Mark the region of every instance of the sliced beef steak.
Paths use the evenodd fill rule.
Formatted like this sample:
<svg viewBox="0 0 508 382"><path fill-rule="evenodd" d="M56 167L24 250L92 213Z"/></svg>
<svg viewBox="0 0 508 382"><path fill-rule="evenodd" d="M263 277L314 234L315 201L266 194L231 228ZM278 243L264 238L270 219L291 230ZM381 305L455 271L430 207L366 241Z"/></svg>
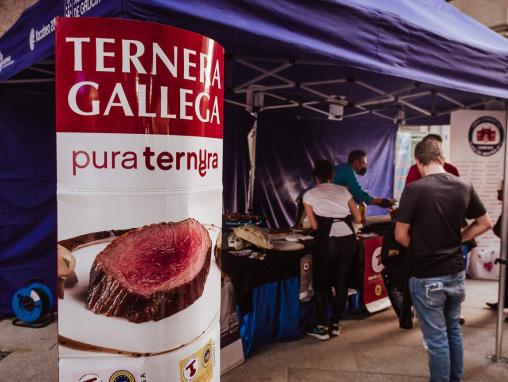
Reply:
<svg viewBox="0 0 508 382"><path fill-rule="evenodd" d="M211 254L211 241L207 230L196 220L188 219L177 223L162 223L149 225L129 232L112 241L96 258L91 270L86 307L94 313L122 317L132 322L138 323L152 320L158 321L186 308L201 296L209 270Z"/></svg>

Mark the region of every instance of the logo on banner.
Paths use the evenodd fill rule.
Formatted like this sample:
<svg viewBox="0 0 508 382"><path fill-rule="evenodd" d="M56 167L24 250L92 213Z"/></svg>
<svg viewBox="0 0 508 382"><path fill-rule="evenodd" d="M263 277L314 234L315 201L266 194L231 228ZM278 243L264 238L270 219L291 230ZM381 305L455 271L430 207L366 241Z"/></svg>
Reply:
<svg viewBox="0 0 508 382"><path fill-rule="evenodd" d="M206 345L189 357L180 362L181 382L210 382L213 377L214 351L213 348L214 344L210 340Z"/></svg>
<svg viewBox="0 0 508 382"><path fill-rule="evenodd" d="M371 261L372 268L374 272L379 273L383 270L384 267L381 261L381 247L377 247L372 256Z"/></svg>
<svg viewBox="0 0 508 382"><path fill-rule="evenodd" d="M113 374L111 376L109 379L109 382L136 382L136 380L133 374L128 371L124 370L119 370L121 371L117 371Z"/></svg>
<svg viewBox="0 0 508 382"><path fill-rule="evenodd" d="M35 30L32 28L30 32L29 38L29 42L30 50L33 51L35 47L35 38L36 40L35 34Z"/></svg>
<svg viewBox="0 0 508 382"><path fill-rule="evenodd" d="M73 11L73 6L74 0L65 0L64 3L64 16L67 17L72 17Z"/></svg>
<svg viewBox="0 0 508 382"><path fill-rule="evenodd" d="M67 17L79 17L84 15L91 10L100 4L102 0L64 0L64 15Z"/></svg>
<svg viewBox="0 0 508 382"><path fill-rule="evenodd" d="M502 125L496 118L489 116L484 116L475 120L470 127L468 137L471 149L478 155L483 156L491 156L498 152L502 147L504 140L504 130Z"/></svg>
<svg viewBox="0 0 508 382"><path fill-rule="evenodd" d="M77 381L80 382L103 382L103 380L98 374L94 373L88 373L84 375Z"/></svg>
<svg viewBox="0 0 508 382"><path fill-rule="evenodd" d="M14 60L12 60L11 56L8 56L4 57L1 51L0 54L0 71L1 73L3 69L10 65L14 63Z"/></svg>
<svg viewBox="0 0 508 382"><path fill-rule="evenodd" d="M39 29L32 28L30 31L29 38L29 47L32 52L35 48L35 45L42 40L53 33L54 33L56 24L56 18L53 18L48 24L44 25Z"/></svg>

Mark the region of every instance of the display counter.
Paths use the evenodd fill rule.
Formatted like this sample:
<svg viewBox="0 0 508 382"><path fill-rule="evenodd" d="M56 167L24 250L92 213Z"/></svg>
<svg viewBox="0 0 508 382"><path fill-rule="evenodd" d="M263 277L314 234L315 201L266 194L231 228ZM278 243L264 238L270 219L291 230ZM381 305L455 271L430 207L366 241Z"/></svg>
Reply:
<svg viewBox="0 0 508 382"><path fill-rule="evenodd" d="M301 338L305 326L314 324L314 308L311 279L312 271L312 254L315 247L313 241L304 242L305 249L291 252L266 251L263 260L236 255L230 250L223 250L221 256L222 271L233 283L240 321L240 332L246 357L263 345L271 342L295 340ZM350 283L357 291L357 295L349 298L349 310L373 313L391 306L381 275L382 265L380 259L382 238L378 236L359 238L359 254Z"/></svg>

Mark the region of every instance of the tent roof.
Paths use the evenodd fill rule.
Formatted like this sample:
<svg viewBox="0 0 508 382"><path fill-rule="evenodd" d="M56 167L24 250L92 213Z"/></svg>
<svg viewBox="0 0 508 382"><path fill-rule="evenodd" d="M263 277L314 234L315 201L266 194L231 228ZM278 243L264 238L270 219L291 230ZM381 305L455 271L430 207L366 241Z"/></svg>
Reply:
<svg viewBox="0 0 508 382"><path fill-rule="evenodd" d="M442 105L444 110L471 105L470 96L461 92L478 94L473 103L483 100L480 95L508 99L508 41L442 0L388 0L384 1L354 0L313 1L275 0L242 1L238 0L189 0L185 1L151 0L70 1L42 0L25 11L17 22L0 39L0 80L6 80L29 68L32 76L51 75L52 68L45 67L43 60L52 56L54 50L53 17L74 14L90 16L131 18L170 24L210 36L224 45L230 58L244 69L229 86L235 88L235 95L246 91L247 82L264 86L297 85L290 97L282 96L282 103L302 103L300 84L305 81L315 83L316 79L341 80L349 84L352 78L365 91L372 91L363 98L363 103L384 97L384 106L394 100L400 108L399 96L409 96L420 93L422 97L433 95L433 99L427 98L426 103L436 107L436 92L440 89L454 89L438 92L438 97L442 104L447 97L455 100L449 105ZM410 111L416 112L418 108L429 111L418 116L434 116L438 114L428 106L427 110L411 103ZM313 95L326 100L331 93L320 90ZM414 83L426 85L425 93L419 89L410 89ZM250 80L264 75L260 82ZM298 64L313 65L296 68ZM354 112L362 112L362 108L355 108ZM369 77L369 83L361 80ZM20 77L27 78L26 72ZM394 88L397 83L402 87Z"/></svg>

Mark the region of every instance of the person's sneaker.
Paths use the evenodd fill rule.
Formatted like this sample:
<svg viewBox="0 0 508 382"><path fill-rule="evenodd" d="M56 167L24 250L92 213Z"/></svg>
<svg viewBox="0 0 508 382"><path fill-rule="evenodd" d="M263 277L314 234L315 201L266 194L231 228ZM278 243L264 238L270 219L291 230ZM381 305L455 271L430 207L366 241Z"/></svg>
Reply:
<svg viewBox="0 0 508 382"><path fill-rule="evenodd" d="M497 301L496 303L491 303L487 302L486 304L489 308L493 310L497 310L498 309L498 305Z"/></svg>
<svg viewBox="0 0 508 382"><path fill-rule="evenodd" d="M332 323L331 331L331 335L334 336L339 336L341 334L342 328L341 324L337 322L338 323Z"/></svg>
<svg viewBox="0 0 508 382"><path fill-rule="evenodd" d="M318 325L314 327L305 331L309 336L311 336L320 340L326 340L330 339L329 331L327 327L325 326Z"/></svg>

